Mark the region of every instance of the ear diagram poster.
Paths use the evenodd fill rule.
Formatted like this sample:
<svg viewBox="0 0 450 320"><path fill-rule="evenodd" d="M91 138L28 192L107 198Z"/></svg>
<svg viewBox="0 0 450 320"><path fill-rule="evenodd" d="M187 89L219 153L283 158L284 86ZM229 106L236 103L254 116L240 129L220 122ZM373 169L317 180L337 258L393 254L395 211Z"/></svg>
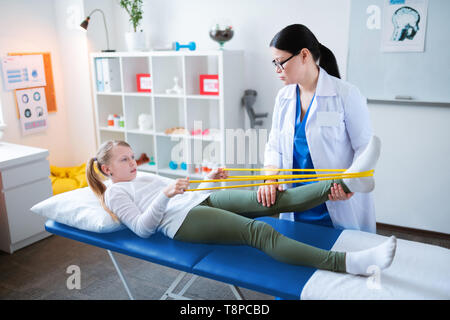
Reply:
<svg viewBox="0 0 450 320"><path fill-rule="evenodd" d="M428 0L386 0L383 14L382 39L382 46L381 50L384 52L423 52L426 32Z"/></svg>

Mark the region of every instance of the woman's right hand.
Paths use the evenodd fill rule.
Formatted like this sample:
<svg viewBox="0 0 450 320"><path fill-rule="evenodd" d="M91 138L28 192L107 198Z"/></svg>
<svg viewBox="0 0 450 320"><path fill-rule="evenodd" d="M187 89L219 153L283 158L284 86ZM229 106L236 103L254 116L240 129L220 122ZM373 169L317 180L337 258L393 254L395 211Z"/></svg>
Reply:
<svg viewBox="0 0 450 320"><path fill-rule="evenodd" d="M262 205L265 206L269 207L275 203L276 199L276 192L277 190L282 191L284 190L282 186L282 184L275 184L271 185L264 185L259 187L257 193L257 200L260 204L262 201ZM265 182L267 183L271 182L275 182L278 180L266 180Z"/></svg>
<svg viewBox="0 0 450 320"><path fill-rule="evenodd" d="M166 187L163 191L165 195L169 198L171 198L176 195L179 194L183 194L186 189L188 189L189 185L189 176L185 179L179 178L172 184Z"/></svg>

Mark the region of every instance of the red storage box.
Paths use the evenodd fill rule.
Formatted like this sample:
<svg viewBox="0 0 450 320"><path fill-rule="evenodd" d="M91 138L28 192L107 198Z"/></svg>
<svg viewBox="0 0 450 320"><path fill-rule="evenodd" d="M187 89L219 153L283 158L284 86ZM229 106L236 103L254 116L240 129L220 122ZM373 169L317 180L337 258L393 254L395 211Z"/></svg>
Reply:
<svg viewBox="0 0 450 320"><path fill-rule="evenodd" d="M200 94L203 95L219 95L219 82L218 75L209 75L205 74L207 75L200 75Z"/></svg>
<svg viewBox="0 0 450 320"><path fill-rule="evenodd" d="M137 86L137 91L140 92L151 92L152 83L151 82L150 74L136 74Z"/></svg>

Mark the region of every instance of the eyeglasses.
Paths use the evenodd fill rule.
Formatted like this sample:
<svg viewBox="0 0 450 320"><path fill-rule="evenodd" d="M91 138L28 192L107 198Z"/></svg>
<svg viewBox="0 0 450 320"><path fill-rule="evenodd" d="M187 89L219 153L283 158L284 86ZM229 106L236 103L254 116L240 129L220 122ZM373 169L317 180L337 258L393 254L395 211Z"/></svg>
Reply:
<svg viewBox="0 0 450 320"><path fill-rule="evenodd" d="M300 53L300 51L296 53L291 56L282 62L280 62L274 59L273 61L272 59L272 64L273 64L275 68L282 70L284 70L284 69L283 65L291 59Z"/></svg>

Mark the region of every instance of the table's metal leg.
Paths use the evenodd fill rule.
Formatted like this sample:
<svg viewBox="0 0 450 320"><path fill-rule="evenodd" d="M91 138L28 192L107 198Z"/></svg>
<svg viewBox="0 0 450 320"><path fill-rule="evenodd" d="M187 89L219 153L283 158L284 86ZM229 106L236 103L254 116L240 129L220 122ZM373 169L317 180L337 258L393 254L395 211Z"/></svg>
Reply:
<svg viewBox="0 0 450 320"><path fill-rule="evenodd" d="M230 285L231 290L238 301L239 300L244 300L244 298L241 291L238 286L232 285L230 283L229 287Z"/></svg>
<svg viewBox="0 0 450 320"><path fill-rule="evenodd" d="M193 275L191 279L184 286L179 293L174 293L173 291L176 287L187 274L186 272L181 272L169 287L160 299L165 300L170 297L177 299L184 299L191 300L183 295L198 277L197 275ZM107 250L108 253L121 280L128 295L131 300L135 300L130 290L123 274L120 267L113 254L110 250ZM233 285L229 285L236 299L240 300L244 300L241 290L237 286Z"/></svg>
<svg viewBox="0 0 450 320"><path fill-rule="evenodd" d="M176 287L181 281L185 276L188 273L184 272L180 272L176 279L175 279L163 295L160 299L161 300L165 300L170 297L172 298L187 299L189 299L185 297L181 297L176 294L173 293L173 291Z"/></svg>
<svg viewBox="0 0 450 320"><path fill-rule="evenodd" d="M130 291L127 283L121 271L120 267L115 259L114 255L113 254L110 250L107 250L107 251L109 255L122 282L130 299L131 300L135 300Z"/></svg>
<svg viewBox="0 0 450 320"><path fill-rule="evenodd" d="M191 278L182 289L178 294L179 296L183 296L184 294L187 290L198 277L197 275L193 275Z"/></svg>

